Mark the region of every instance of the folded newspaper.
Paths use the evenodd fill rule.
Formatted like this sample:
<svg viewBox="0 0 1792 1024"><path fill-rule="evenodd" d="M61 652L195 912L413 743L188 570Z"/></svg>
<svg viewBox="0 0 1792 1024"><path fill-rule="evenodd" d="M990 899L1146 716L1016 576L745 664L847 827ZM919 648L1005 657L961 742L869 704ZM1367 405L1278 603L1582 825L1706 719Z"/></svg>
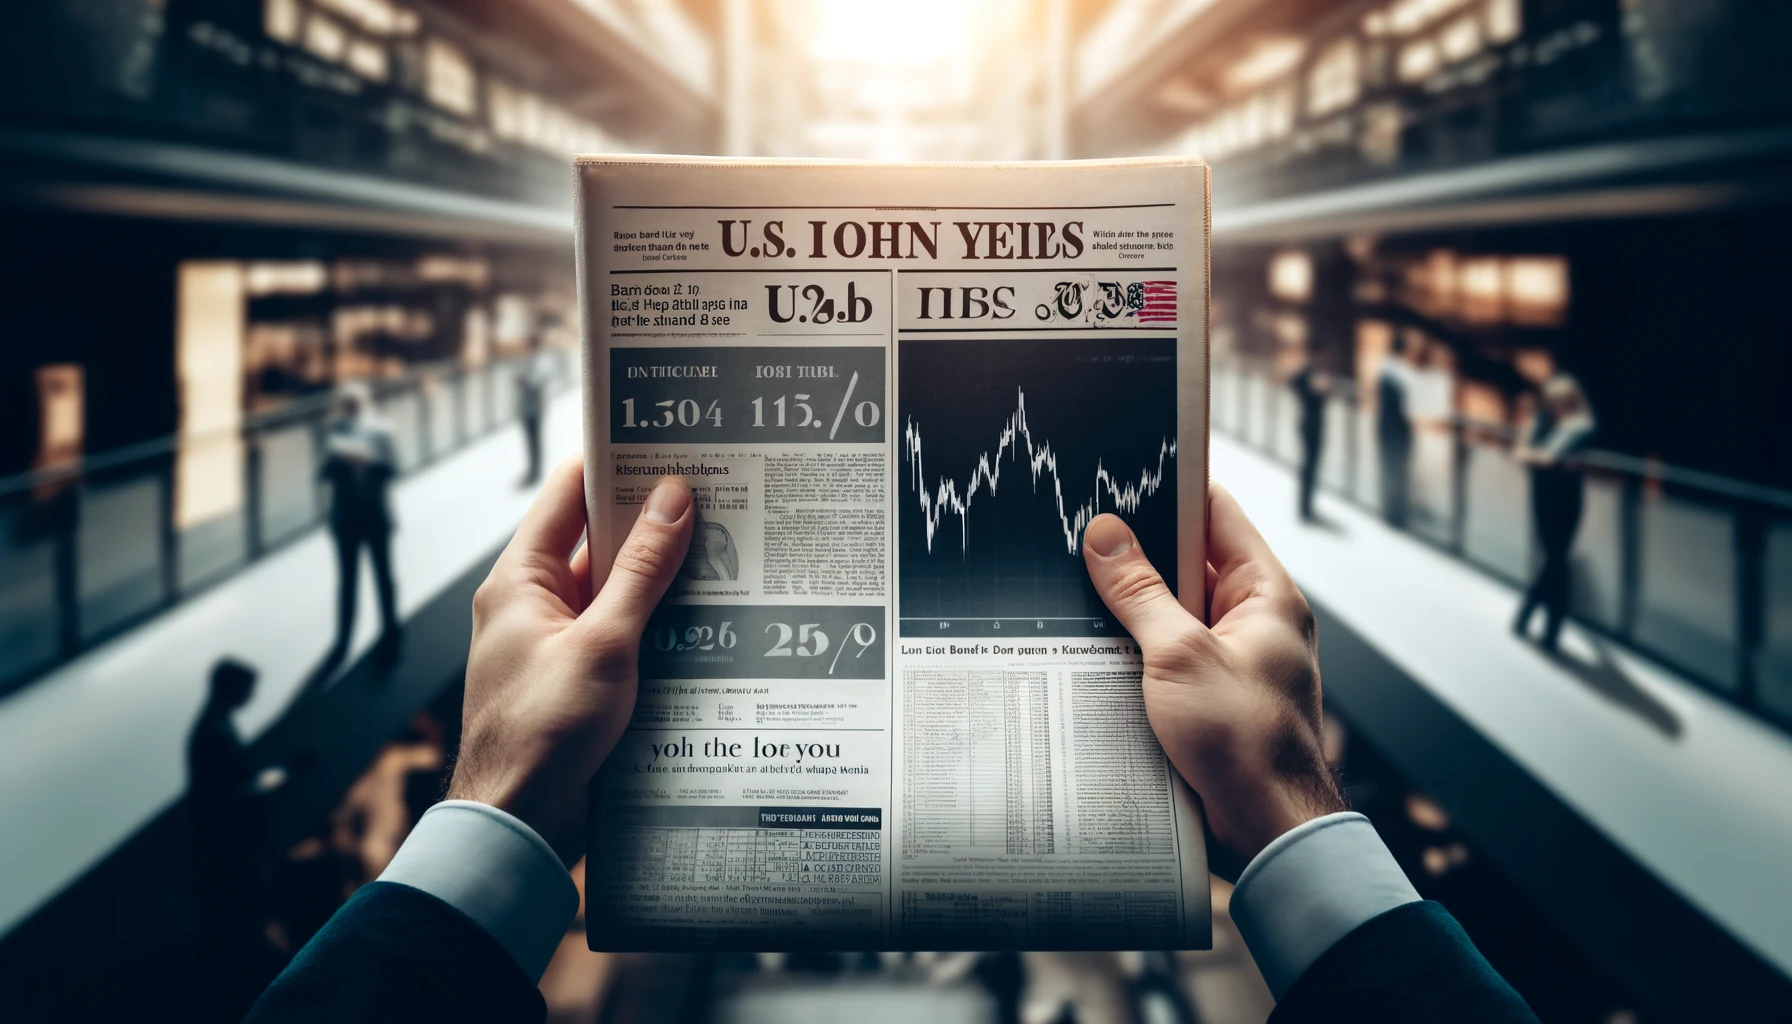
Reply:
<svg viewBox="0 0 1792 1024"><path fill-rule="evenodd" d="M578 254L585 351L586 483L596 585L659 476L677 473L692 486L699 516L688 558L643 640L634 721L592 788L586 883L590 948L615 951L1205 948L1210 942L1209 884L1198 804L1157 745L1141 703L1139 650L1092 590L1080 552L1085 526L1101 512L1122 515L1188 607L1202 615L1207 461L1209 212L1207 167L1189 160L986 165L882 165L660 157L587 157L576 162Z"/></svg>

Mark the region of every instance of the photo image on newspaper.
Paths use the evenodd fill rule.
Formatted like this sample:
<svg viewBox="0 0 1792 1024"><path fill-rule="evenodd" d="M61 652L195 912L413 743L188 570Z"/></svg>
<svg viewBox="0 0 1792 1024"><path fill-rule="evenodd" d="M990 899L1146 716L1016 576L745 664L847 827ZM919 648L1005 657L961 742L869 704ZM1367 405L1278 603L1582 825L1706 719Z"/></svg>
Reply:
<svg viewBox="0 0 1792 1024"><path fill-rule="evenodd" d="M617 951L1190 949L1210 944L1209 884L1198 805L1154 740L1140 694L1141 654L1090 586L1080 549L1085 527L1103 512L1125 518L1170 584L1204 578L1207 405L1208 174L1201 163L1169 160L1002 165L866 165L664 157L584 157L577 163L579 268L585 347L586 479L594 573L602 574L660 476L678 474L692 487L698 512L690 553L643 639L637 712L592 789L586 866L587 932L592 949ZM1201 586L1182 601L1203 614Z"/></svg>

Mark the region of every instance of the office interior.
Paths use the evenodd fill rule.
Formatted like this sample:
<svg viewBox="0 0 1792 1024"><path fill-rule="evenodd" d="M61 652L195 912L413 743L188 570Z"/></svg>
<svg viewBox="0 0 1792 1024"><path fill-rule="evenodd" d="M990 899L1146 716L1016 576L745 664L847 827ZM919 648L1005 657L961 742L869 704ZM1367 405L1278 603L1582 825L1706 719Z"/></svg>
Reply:
<svg viewBox="0 0 1792 1024"><path fill-rule="evenodd" d="M19 0L0 19L0 762L0 1017L17 1021L111 1019L250 998L358 886L374 878L445 784L458 734L470 596L528 505L516 378L544 352L550 371L541 440L550 459L578 452L581 432L571 156L581 153L666 153L907 161L1002 161L1187 155L1212 164L1211 461L1305 590L1319 620L1329 759L1422 895L1446 905L1544 1021L1602 1024L1775 1019L1792 1003L1792 314L1785 295L1792 172L1792 5L1704 0ZM604 954L588 951L581 913L541 983L552 1021L914 1020L1262 1022L1274 1006L1214 883L1214 949L1083 954ZM254 695L233 716L249 758L281 779L233 860L256 892L248 951L227 970L204 958L187 751L215 666L230 658L255 674ZM404 651L382 649L370 578L352 634L339 641L320 434L348 383L365 388L396 438L394 563ZM1569 462L1582 498L1567 554L1569 611L1557 643L1514 634L1513 618L1546 555L1523 449L1543 395L1569 377L1598 426ZM1397 365L1412 439L1395 481L1379 440L1380 379Z"/></svg>

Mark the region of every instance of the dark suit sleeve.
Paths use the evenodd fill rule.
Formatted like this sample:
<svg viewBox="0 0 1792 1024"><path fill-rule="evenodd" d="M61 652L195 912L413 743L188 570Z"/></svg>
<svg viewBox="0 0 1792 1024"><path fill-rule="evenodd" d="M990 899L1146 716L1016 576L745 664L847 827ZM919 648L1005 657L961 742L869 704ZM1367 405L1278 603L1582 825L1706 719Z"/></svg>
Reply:
<svg viewBox="0 0 1792 1024"><path fill-rule="evenodd" d="M1430 1024L1536 1024L1537 1019L1528 1006L1480 954L1456 920L1439 903L1426 901L1406 904L1363 923L1328 950L1294 982L1270 1018L1270 1024L1314 1024L1318 1022L1371 1021L1381 1024Z"/></svg>
<svg viewBox="0 0 1792 1024"><path fill-rule="evenodd" d="M545 1004L535 985L488 933L453 907L422 891L398 883L375 882L362 887L303 949L262 995L246 1018L246 1024L329 1021L338 1024L426 1019L435 1024L460 1021L499 1024L518 1022L540 1023L545 1017Z"/></svg>

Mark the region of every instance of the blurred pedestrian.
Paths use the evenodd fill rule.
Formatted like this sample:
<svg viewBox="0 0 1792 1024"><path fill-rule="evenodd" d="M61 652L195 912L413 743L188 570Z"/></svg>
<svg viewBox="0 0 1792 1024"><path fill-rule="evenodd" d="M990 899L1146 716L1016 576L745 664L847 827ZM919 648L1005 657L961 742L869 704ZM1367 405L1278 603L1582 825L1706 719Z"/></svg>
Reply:
<svg viewBox="0 0 1792 1024"><path fill-rule="evenodd" d="M369 388L359 382L347 382L338 391L335 417L326 431L326 456L319 475L331 484L330 525L338 556L339 576L337 637L330 656L339 661L348 651L352 638L358 593L359 554L366 547L373 568L383 628L378 651L385 659L395 658L401 637L390 558L390 540L394 525L388 498L389 483L396 474L395 444L392 433L376 413Z"/></svg>
<svg viewBox="0 0 1792 1024"><path fill-rule="evenodd" d="M524 434L528 467L519 486L530 487L539 482L541 472L542 422L546 401L546 393L552 378L553 369L551 356L544 350L543 336L545 323L530 335L528 345L529 353L517 377L518 397L518 412Z"/></svg>
<svg viewBox="0 0 1792 1024"><path fill-rule="evenodd" d="M1380 471L1379 475L1384 517L1389 526L1404 528L1407 518L1408 490L1413 433L1407 407L1411 384L1410 373L1406 361L1407 342L1403 334L1395 333L1390 352L1381 362L1376 389L1377 416L1376 425Z"/></svg>
<svg viewBox="0 0 1792 1024"><path fill-rule="evenodd" d="M188 738L187 759L189 776L188 805L192 845L194 932L200 1020L237 1022L279 967L261 935L257 880L266 797L285 777L277 768L257 773L232 717L252 697L256 676L253 668L227 658L216 665L209 680L207 698Z"/></svg>
<svg viewBox="0 0 1792 1024"><path fill-rule="evenodd" d="M1570 464L1591 438L1597 424L1579 383L1570 375L1558 372L1542 385L1542 402L1521 434L1514 456L1530 468L1531 502L1534 530L1543 555L1536 575L1524 595L1513 627L1516 634L1526 636L1533 615L1541 606L1545 616L1541 647L1553 653L1571 600L1571 548L1583 513L1584 485L1580 470Z"/></svg>
<svg viewBox="0 0 1792 1024"><path fill-rule="evenodd" d="M1323 444L1325 405L1332 387L1330 374L1316 367L1310 358L1290 379L1289 384L1296 397L1299 410L1298 428L1302 447L1299 477L1299 511L1302 521L1314 522L1313 500Z"/></svg>

